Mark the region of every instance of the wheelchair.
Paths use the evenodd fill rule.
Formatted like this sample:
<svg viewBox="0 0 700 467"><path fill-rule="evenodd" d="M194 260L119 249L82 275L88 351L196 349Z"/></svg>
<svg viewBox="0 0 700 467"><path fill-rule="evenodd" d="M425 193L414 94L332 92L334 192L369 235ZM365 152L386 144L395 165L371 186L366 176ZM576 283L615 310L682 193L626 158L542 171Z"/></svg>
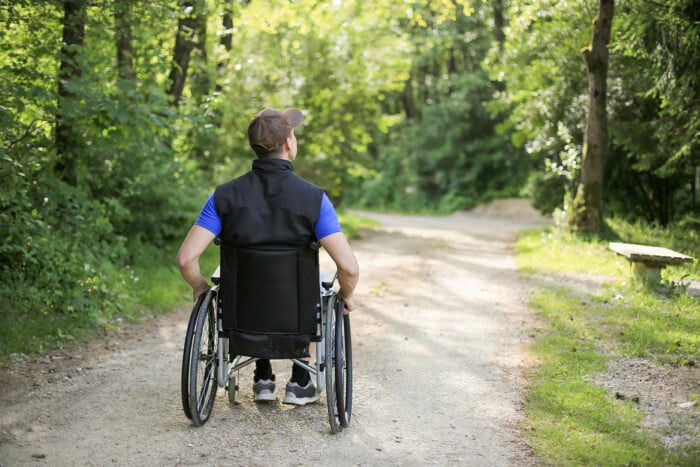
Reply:
<svg viewBox="0 0 700 467"><path fill-rule="evenodd" d="M349 315L344 313L344 304L334 289L337 276L335 272L327 279L320 278L317 243L303 250L258 250L228 247L221 244L221 261L212 276L213 287L198 299L191 313L185 338L181 378L182 403L185 415L197 426L205 425L212 413L218 386L225 388L230 403L234 404L238 396L238 371L260 358L287 359L306 369L315 380L317 391L325 393L331 432L335 434L349 426L352 412L352 353ZM301 359L309 357L309 344L315 344L315 364Z"/></svg>

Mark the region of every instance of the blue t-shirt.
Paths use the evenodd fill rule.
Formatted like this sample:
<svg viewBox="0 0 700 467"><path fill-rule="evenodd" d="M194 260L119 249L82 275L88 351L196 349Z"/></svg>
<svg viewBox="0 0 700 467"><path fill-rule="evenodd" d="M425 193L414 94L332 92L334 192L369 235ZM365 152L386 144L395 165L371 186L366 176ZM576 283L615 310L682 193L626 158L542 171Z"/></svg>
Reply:
<svg viewBox="0 0 700 467"><path fill-rule="evenodd" d="M342 231L338 218L333 205L324 192L322 199L319 218L315 226L316 239L320 240L329 235ZM214 200L214 194L212 194L204 205L195 224L208 230L217 236L221 233L222 227L221 221L215 207Z"/></svg>

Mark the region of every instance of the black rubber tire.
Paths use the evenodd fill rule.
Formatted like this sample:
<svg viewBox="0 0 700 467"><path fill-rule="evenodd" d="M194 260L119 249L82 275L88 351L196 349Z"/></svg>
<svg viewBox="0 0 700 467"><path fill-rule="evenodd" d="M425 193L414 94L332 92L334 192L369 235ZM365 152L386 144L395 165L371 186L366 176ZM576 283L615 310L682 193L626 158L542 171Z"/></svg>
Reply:
<svg viewBox="0 0 700 467"><path fill-rule="evenodd" d="M338 403L338 407L339 419L342 427L348 427L351 421L352 409L352 355L350 325L349 315L344 314L344 304L341 303L338 313L338 317L336 321L336 361L335 365L336 377L336 395ZM337 349L342 349L339 353Z"/></svg>
<svg viewBox="0 0 700 467"><path fill-rule="evenodd" d="M201 305L206 295L202 295L198 299L195 304L190 315L184 343L182 364L181 371L181 393L183 409L187 418L192 419L192 414L190 404L189 391L190 367L192 352L192 343L195 332L196 321L198 316Z"/></svg>
<svg viewBox="0 0 700 467"><path fill-rule="evenodd" d="M189 403L193 422L195 426L201 426L208 420L212 410L218 385L217 379L218 359L217 352L218 338L217 331L216 294L210 291L206 296L201 305L196 322L196 329L193 337L189 376Z"/></svg>
<svg viewBox="0 0 700 467"><path fill-rule="evenodd" d="M342 427L347 427L350 421L352 406L352 372L351 345L349 329L349 316L344 314L344 303L339 300L335 312L336 316L334 337L335 341L334 369L335 373L335 387L337 410L339 421Z"/></svg>
<svg viewBox="0 0 700 467"><path fill-rule="evenodd" d="M335 434L343 430L338 410L335 380L336 376L335 365L335 349L336 341L335 337L336 327L336 305L335 294L328 298L326 305L326 320L324 328L324 339L325 357L324 368L326 380L326 389L327 407L331 432Z"/></svg>

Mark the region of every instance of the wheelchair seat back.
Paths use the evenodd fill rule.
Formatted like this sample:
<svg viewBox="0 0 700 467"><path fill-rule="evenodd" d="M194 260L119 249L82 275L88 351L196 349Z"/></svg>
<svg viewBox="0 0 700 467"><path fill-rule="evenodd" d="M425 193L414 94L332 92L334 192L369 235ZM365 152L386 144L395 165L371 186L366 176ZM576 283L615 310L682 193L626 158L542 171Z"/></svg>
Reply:
<svg viewBox="0 0 700 467"><path fill-rule="evenodd" d="M229 338L229 350L231 354L262 358L299 358L308 356L307 348L310 341L318 339L318 323L321 307L318 252L318 247L296 250L267 250L238 248L221 244L218 303L223 331Z"/></svg>

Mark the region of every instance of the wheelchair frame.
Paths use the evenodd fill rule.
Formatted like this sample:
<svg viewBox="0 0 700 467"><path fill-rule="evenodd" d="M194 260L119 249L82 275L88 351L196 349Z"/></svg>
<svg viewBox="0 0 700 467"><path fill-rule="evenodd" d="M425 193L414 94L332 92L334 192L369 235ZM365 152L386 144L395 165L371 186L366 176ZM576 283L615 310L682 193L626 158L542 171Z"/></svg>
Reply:
<svg viewBox="0 0 700 467"><path fill-rule="evenodd" d="M228 339L222 325L222 314L217 305L219 285L219 267L212 276L214 285L207 293L199 297L191 313L186 334L183 354L181 380L181 393L184 413L197 426L201 426L207 422L212 412L218 386L224 387L228 394L229 403L234 404L239 390L237 371L255 362L256 358L238 355L228 355ZM293 357L293 363L307 369L316 380L317 392L325 389L329 421L332 433L337 433L350 424L352 409L352 357L350 324L349 315L344 313L344 302L338 298L334 287L336 274L331 279L321 281L321 309L317 314L317 329L314 341L316 348L315 366Z"/></svg>

